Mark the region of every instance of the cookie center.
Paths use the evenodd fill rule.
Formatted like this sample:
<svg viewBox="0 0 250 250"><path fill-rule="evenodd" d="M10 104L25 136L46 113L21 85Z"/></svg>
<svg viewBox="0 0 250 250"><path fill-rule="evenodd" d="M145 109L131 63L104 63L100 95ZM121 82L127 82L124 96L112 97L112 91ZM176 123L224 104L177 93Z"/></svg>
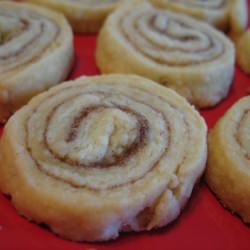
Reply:
<svg viewBox="0 0 250 250"><path fill-rule="evenodd" d="M143 118L132 112L119 108L100 106L94 106L92 107L84 108L72 119L71 123L67 125L69 133L63 134L61 130L56 128L57 121L52 119L49 124L49 128L46 137L47 144L51 151L63 159L67 158L72 162L76 162L81 165L91 166L95 166L100 164L104 166L117 164L122 162L122 159L128 157L138 150L139 146L142 146L144 139L145 141L146 125Z"/></svg>
<svg viewBox="0 0 250 250"><path fill-rule="evenodd" d="M83 163L92 163L96 161L110 161L116 155L121 154L129 148L136 137L137 133L137 122L136 118L131 115L117 109L109 108L100 108L94 112L89 115L81 124L78 130L78 137L74 140L67 144L67 148L70 155L74 158L79 159Z"/></svg>

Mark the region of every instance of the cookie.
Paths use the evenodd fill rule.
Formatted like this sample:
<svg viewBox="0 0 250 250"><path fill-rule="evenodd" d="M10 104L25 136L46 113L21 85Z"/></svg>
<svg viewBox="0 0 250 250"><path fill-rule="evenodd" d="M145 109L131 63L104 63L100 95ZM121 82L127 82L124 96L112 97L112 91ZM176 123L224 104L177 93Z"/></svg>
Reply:
<svg viewBox="0 0 250 250"><path fill-rule="evenodd" d="M75 32L84 33L95 33L99 30L107 16L113 11L122 0L26 0L24 1L45 6L61 12L66 16L72 27Z"/></svg>
<svg viewBox="0 0 250 250"><path fill-rule="evenodd" d="M5 127L0 144L0 189L12 197L12 201L19 213L38 223L45 223L57 234L64 238L76 241L105 241L117 238L120 232L149 230L164 226L177 218L190 196L195 184L203 172L207 155L206 124L197 111L183 98L173 91L144 78L128 75L105 75L94 77L85 77L54 87L32 99L29 103L12 116Z"/></svg>
<svg viewBox="0 0 250 250"><path fill-rule="evenodd" d="M229 14L230 26L230 35L234 41L237 41L237 37L238 37L244 32L247 27L248 21L248 5L246 0L233 0L232 3Z"/></svg>
<svg viewBox="0 0 250 250"><path fill-rule="evenodd" d="M46 9L25 4L10 2L0 2L0 95L0 121L3 122L13 113L24 104L33 96L64 80L67 76L72 66L73 56L72 31L66 20L62 15Z"/></svg>
<svg viewBox="0 0 250 250"><path fill-rule="evenodd" d="M214 106L227 95L232 82L234 73L235 51L232 42L224 35L209 25L178 13L160 10L147 3L140 3L131 5L124 5L118 8L114 13L109 16L98 37L96 56L97 64L102 73L134 73L154 80L175 90L180 94L187 98L190 102L198 107L205 107Z"/></svg>
<svg viewBox="0 0 250 250"><path fill-rule="evenodd" d="M250 223L250 168L249 170L250 162L250 126L249 128L250 120L250 96L243 98L234 105L220 120L212 131L209 136L209 150L208 165L206 173L206 180L210 188L218 197L223 205L240 215L245 222Z"/></svg>
<svg viewBox="0 0 250 250"><path fill-rule="evenodd" d="M246 0L217 0L213 1L193 0L149 0L158 7L168 9L173 11L180 12L198 19L203 20L218 28L222 30L227 31L231 30L233 33L239 30L245 29L247 25L248 9Z"/></svg>

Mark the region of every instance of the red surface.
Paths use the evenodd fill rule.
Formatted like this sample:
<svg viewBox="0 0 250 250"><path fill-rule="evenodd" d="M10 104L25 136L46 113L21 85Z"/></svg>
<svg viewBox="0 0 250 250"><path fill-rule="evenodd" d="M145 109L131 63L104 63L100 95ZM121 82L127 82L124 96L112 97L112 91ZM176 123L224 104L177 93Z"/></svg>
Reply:
<svg viewBox="0 0 250 250"><path fill-rule="evenodd" d="M46 229L29 222L18 215L8 199L0 194L0 250L39 250L44 249L63 250L100 250L105 249L128 250L132 249L155 250L161 249L178 250L186 249L199 250L213 250L217 249L236 250L250 249L250 228L242 223L240 219L224 209L209 190L203 180L200 187L195 191L187 207L177 221L161 230L155 231L148 233L126 234L122 235L118 240L108 243L97 244L75 243L63 240L59 238ZM87 75L93 75L99 73L95 65L94 54L96 39L94 36L75 36L76 58L75 68L71 76L72 79L84 74ZM246 76L243 72L236 67L236 74L234 80L233 86L227 99L221 103L215 108L201 112L205 118L210 129L220 116L237 100L241 97L247 95L247 91L250 86L250 78Z"/></svg>

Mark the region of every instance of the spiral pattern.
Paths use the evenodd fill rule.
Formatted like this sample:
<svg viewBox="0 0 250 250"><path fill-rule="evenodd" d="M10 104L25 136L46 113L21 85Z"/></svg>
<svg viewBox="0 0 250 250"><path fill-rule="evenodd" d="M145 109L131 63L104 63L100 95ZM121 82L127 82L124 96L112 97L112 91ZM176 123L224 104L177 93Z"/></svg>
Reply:
<svg viewBox="0 0 250 250"><path fill-rule="evenodd" d="M75 240L99 241L118 237L119 232L148 230L165 225L177 217L190 196L195 183L204 170L206 158L206 125L194 108L174 92L163 88L149 80L135 76L119 75L108 75L106 76L81 78L73 82L66 83L54 88L36 97L12 117L6 126L1 144L0 161L4 160L7 164L0 164L0 174L2 178L0 185L1 190L12 195L15 205L22 214L36 221L42 221L48 224L55 232L64 237ZM37 205L26 207L27 201L30 205L32 200ZM20 184L22 190L15 191ZM12 170L17 173L14 177Z"/></svg>
<svg viewBox="0 0 250 250"><path fill-rule="evenodd" d="M158 168L168 166L169 159L177 159L170 164L173 172L177 171L180 165L185 165L190 153L186 146L190 140L197 137L192 126L193 119L189 117L166 98L160 97L137 87L118 83L114 88L113 84L109 84L109 78L102 83L102 88L100 92L98 83L93 80L90 85L69 86L47 96L34 107L25 121L26 135L26 146L30 155L41 171L69 183L74 186L88 188L94 190L108 189L136 182ZM180 139L183 143L178 148L178 154L175 147ZM114 180L110 176L119 174ZM146 155L150 155L150 159L144 159ZM181 124L177 130L175 124Z"/></svg>
<svg viewBox="0 0 250 250"><path fill-rule="evenodd" d="M124 186L138 181L157 169L165 162L164 167L168 164L169 159L178 158L170 164L173 172L177 171L179 165L185 165L188 160L189 151L185 146L192 138L196 137L191 124L193 120L188 117L173 104L162 97L155 96L137 87L118 83L115 87L107 81L102 82L102 91L98 90L98 84L93 81L90 86L75 86L64 88L54 94L46 96L33 110L25 122L26 132L26 145L29 152L39 169L49 175L62 180L76 187L83 187L93 190L101 190ZM182 145L178 145L178 157L176 157L175 145L179 140L183 141ZM176 130L176 123L183 125ZM146 155L150 155L150 159L144 159ZM113 180L112 175L118 176Z"/></svg>
<svg viewBox="0 0 250 250"><path fill-rule="evenodd" d="M224 150L228 152L234 150L237 155L238 161L244 161L243 165L249 164L250 156L250 139L249 134L250 126L249 128L250 116L250 97L244 97L233 106L223 118L220 123L220 130L226 132L226 136L223 140L223 144L227 145Z"/></svg>
<svg viewBox="0 0 250 250"><path fill-rule="evenodd" d="M184 96L193 104L199 107L204 107L213 106L226 96L233 79L235 57L234 52L234 47L228 38L209 25L184 15L168 11L161 10L154 7L148 3L138 3L133 6L129 5L120 7L110 16L102 29L98 38L96 55L97 63L102 73L134 73L154 80L175 90L180 94Z"/></svg>
<svg viewBox="0 0 250 250"><path fill-rule="evenodd" d="M206 179L211 189L220 199L224 206L239 214L246 223L250 223L250 204L249 200L250 194L249 190L250 172L249 168L250 162L250 139L249 135L250 129L249 125L250 123L250 97L248 96L242 98L228 110L226 114L219 121L209 136L209 151L208 166L206 175Z"/></svg>
<svg viewBox="0 0 250 250"><path fill-rule="evenodd" d="M177 66L187 66L214 61L223 56L228 45L227 41L224 41L217 32L207 27L184 16L168 12L158 10L148 5L146 8L138 8L119 16L119 20L120 30L117 26L117 30L121 31L120 36L127 40L130 46L132 46L136 52L160 65Z"/></svg>
<svg viewBox="0 0 250 250"><path fill-rule="evenodd" d="M28 64L36 62L51 46L52 42L56 42L60 36L61 29L56 22L48 17L44 16L32 9L26 8L22 8L17 5L2 4L0 6L0 25L1 29L0 46L0 73L2 74L18 68L19 69L26 66Z"/></svg>
<svg viewBox="0 0 250 250"><path fill-rule="evenodd" d="M4 1L0 3L0 122L5 123L8 118L18 109L25 104L35 95L64 80L67 76L71 69L74 55L72 30L64 17L58 13L39 7L32 5L20 3Z"/></svg>
<svg viewBox="0 0 250 250"><path fill-rule="evenodd" d="M242 17L237 17L237 13L233 13L235 8L234 3L239 1L223 0L204 0L206 1L200 0L179 0L175 1L171 0L149 0L158 7L182 13L207 22L221 30L228 31L231 27L232 23L231 22L231 15L236 16L232 18L238 19Z"/></svg>

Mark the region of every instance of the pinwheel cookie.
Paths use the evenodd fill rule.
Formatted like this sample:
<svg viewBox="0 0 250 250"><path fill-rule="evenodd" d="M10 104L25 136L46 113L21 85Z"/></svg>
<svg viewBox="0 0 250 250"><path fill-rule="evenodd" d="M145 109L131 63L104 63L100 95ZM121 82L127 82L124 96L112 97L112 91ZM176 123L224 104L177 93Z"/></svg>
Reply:
<svg viewBox="0 0 250 250"><path fill-rule="evenodd" d="M36 4L39 4L59 11L63 13L67 17L73 28L75 32L86 33L94 33L99 30L108 14L113 11L116 6L121 2L125 0L26 0L24 1L29 2ZM133 1L131 0L126 0L127 1Z"/></svg>
<svg viewBox="0 0 250 250"><path fill-rule="evenodd" d="M205 21L225 31L231 30L231 32L236 33L245 29L247 25L248 19L248 9L246 0L215 0L211 1L197 0L149 0L154 4L159 7L183 13Z"/></svg>
<svg viewBox="0 0 250 250"><path fill-rule="evenodd" d="M30 103L15 113L8 122L2 136L0 156L0 187L3 192L11 195L13 202L19 213L39 223L45 223L56 233L62 237L76 241L103 241L116 238L120 232L150 230L167 224L177 218L191 194L194 185L203 172L206 160L207 149L206 136L206 125L198 113L186 100L173 91L144 78L128 75L109 75L97 77L80 78L74 82L64 83L32 99Z"/></svg>
<svg viewBox="0 0 250 250"><path fill-rule="evenodd" d="M72 32L66 20L62 15L46 9L25 4L6 2L0 2L0 118L1 122L5 121L13 112L23 105L33 96L64 80L68 74L72 64L73 55L72 36Z"/></svg>
<svg viewBox="0 0 250 250"><path fill-rule="evenodd" d="M206 179L208 184L212 190L218 197L224 205L240 215L246 223L250 223L250 143L250 96L243 98L235 104L217 124L209 136L209 153L208 166L206 174Z"/></svg>
<svg viewBox="0 0 250 250"><path fill-rule="evenodd" d="M103 73L133 73L150 78L162 84L174 89L198 107L206 107L215 105L226 96L230 88L234 72L235 53L233 45L228 38L209 25L184 15L167 11L162 11L147 3L120 6L114 13L110 15L101 31L98 39L96 57L98 66Z"/></svg>

